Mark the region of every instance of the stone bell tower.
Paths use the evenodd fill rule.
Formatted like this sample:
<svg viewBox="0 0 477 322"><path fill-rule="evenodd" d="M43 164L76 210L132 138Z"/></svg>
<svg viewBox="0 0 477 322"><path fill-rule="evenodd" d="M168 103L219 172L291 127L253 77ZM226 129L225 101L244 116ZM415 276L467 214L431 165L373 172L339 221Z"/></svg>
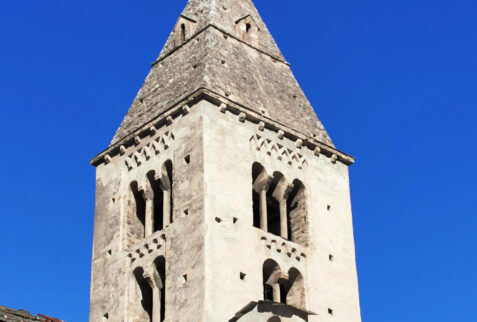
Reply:
<svg viewBox="0 0 477 322"><path fill-rule="evenodd" d="M336 149L295 79L287 63L253 4L250 0L190 0L187 5L108 148L90 161L96 168L96 202L92 264L90 321L136 322L313 321L360 322L360 311L348 174L353 158Z"/></svg>

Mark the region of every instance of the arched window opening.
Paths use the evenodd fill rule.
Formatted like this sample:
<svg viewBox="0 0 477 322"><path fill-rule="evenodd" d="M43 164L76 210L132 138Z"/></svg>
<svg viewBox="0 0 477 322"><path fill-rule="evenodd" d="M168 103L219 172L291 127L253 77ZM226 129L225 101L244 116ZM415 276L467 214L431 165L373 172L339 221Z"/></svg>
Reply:
<svg viewBox="0 0 477 322"><path fill-rule="evenodd" d="M281 174L275 173L267 194L267 222L268 232L269 232L275 235L280 236L281 225L280 210L280 203L274 195L274 192L278 187L279 182L281 178Z"/></svg>
<svg viewBox="0 0 477 322"><path fill-rule="evenodd" d="M156 259L154 263L157 275L155 275L156 280L155 282L157 289L157 293L155 299L159 307L153 312L161 317L156 321L164 321L166 316L166 309L165 305L166 301L166 286L165 263L165 259L162 255Z"/></svg>
<svg viewBox="0 0 477 322"><path fill-rule="evenodd" d="M166 315L166 309L165 305L166 301L166 271L165 258L161 255L149 266L144 268L140 267L136 268L133 273L135 282L131 308L131 312L134 316L134 321L141 321L160 322L165 321Z"/></svg>
<svg viewBox="0 0 477 322"><path fill-rule="evenodd" d="M138 187L138 183L135 181L130 184L130 190L132 195L130 209L130 222L131 220L129 233L133 239L141 239L145 237L146 210L146 203L144 193L145 192Z"/></svg>
<svg viewBox="0 0 477 322"><path fill-rule="evenodd" d="M260 195L256 191L252 189L253 207L253 226L257 228L260 228Z"/></svg>
<svg viewBox="0 0 477 322"><path fill-rule="evenodd" d="M185 42L186 38L186 26L183 22L181 25L181 43Z"/></svg>
<svg viewBox="0 0 477 322"><path fill-rule="evenodd" d="M254 226L268 232L267 209L267 195L268 189L272 179L266 172L262 165L258 163L254 163L252 166L252 180L253 184L252 188L253 208L253 218Z"/></svg>
<svg viewBox="0 0 477 322"><path fill-rule="evenodd" d="M252 191L253 205L253 226L257 228L260 228L260 210L261 212L260 203L260 192L255 190L255 183L260 174L265 169L258 163L254 163L252 167L252 183L254 183Z"/></svg>
<svg viewBox="0 0 477 322"><path fill-rule="evenodd" d="M136 299L140 300L141 308L140 312L136 312L139 314L138 319L144 321L152 321L153 315L153 298L152 289L145 276L144 269L139 267L134 270L134 275L137 284L136 291L137 296Z"/></svg>
<svg viewBox="0 0 477 322"><path fill-rule="evenodd" d="M173 168L172 161L168 160L164 164L161 170L161 188L163 191L163 206L164 228L173 222Z"/></svg>
<svg viewBox="0 0 477 322"><path fill-rule="evenodd" d="M164 227L164 218L163 214L164 206L164 193L161 187L160 181L160 177L157 177L155 171L152 171L147 174L149 184L152 191L153 198L152 203L152 214L153 222L152 220L153 232L162 230Z"/></svg>
<svg viewBox="0 0 477 322"><path fill-rule="evenodd" d="M288 181L282 173L278 172L273 173L273 176L268 175L262 164L256 163L252 164L252 177L253 187L252 191L253 209L253 226L281 237L284 239L292 241L307 247L309 242L308 231L308 227L307 210L305 188L302 182L298 180Z"/></svg>
<svg viewBox="0 0 477 322"><path fill-rule="evenodd" d="M306 202L306 197L305 188L302 182L298 180L293 180L293 189L290 194L288 198L288 211L287 215L288 227L288 231L289 239L294 242L306 246L308 246L309 241L308 232L307 207Z"/></svg>
<svg viewBox="0 0 477 322"><path fill-rule="evenodd" d="M248 34L249 34L251 30L252 26L249 22L248 24L247 22L245 30L247 35Z"/></svg>
<svg viewBox="0 0 477 322"><path fill-rule="evenodd" d="M289 229L288 212L289 208L287 203L290 193L293 189L293 184L290 184L283 175L279 172L274 172L274 180L272 185L270 189L270 194L272 202L274 202L276 212L275 217L271 220L275 219L275 229L273 233L285 239L289 239Z"/></svg>
<svg viewBox="0 0 477 322"><path fill-rule="evenodd" d="M283 283L283 290L282 297L285 301L284 303L294 307L302 309L306 309L305 292L304 280L302 274L295 268L291 268L288 273L288 280Z"/></svg>
<svg viewBox="0 0 477 322"><path fill-rule="evenodd" d="M280 266L273 260L269 259L264 262L263 267L263 282L264 300L269 301L277 302L281 302L281 295L280 284L282 277Z"/></svg>

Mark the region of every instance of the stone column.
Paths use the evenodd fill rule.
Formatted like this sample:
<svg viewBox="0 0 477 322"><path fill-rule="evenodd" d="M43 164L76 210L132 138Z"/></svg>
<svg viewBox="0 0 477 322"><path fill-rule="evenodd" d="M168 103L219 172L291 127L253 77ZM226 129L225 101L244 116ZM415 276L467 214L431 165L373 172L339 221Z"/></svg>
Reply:
<svg viewBox="0 0 477 322"><path fill-rule="evenodd" d="M280 303L281 301L281 296L280 285L277 281L273 286L273 301L277 303Z"/></svg>
<svg viewBox="0 0 477 322"><path fill-rule="evenodd" d="M156 286L157 287L153 287L153 313L152 322L160 322L161 320L161 289L160 289Z"/></svg>
<svg viewBox="0 0 477 322"><path fill-rule="evenodd" d="M253 184L253 190L258 193L259 193L260 197L260 228L267 232L268 230L267 206L267 192L274 177L269 177L265 170L262 171L255 180Z"/></svg>
<svg viewBox="0 0 477 322"><path fill-rule="evenodd" d="M153 198L150 198L146 197L145 204L146 204L145 215L145 236L146 238L152 235L153 234L154 220L154 205Z"/></svg>
<svg viewBox="0 0 477 322"><path fill-rule="evenodd" d="M152 322L161 322L161 291L164 285L163 284L161 278L157 272L154 267L151 267L148 272L144 274L144 277L150 286L152 290Z"/></svg>
<svg viewBox="0 0 477 322"><path fill-rule="evenodd" d="M267 190L263 189L260 192L260 228L266 232L268 232L268 226L267 207Z"/></svg>
<svg viewBox="0 0 477 322"><path fill-rule="evenodd" d="M171 179L168 174L167 171L163 170L160 178L161 188L163 191L163 228L164 228L171 224L171 208L172 186Z"/></svg>
<svg viewBox="0 0 477 322"><path fill-rule="evenodd" d="M164 228L171 224L171 191L169 190L163 190L163 224Z"/></svg>
<svg viewBox="0 0 477 322"><path fill-rule="evenodd" d="M287 208L287 201L286 199L282 199L279 203L280 209L280 234L282 238L287 239L288 239L288 227Z"/></svg>
<svg viewBox="0 0 477 322"><path fill-rule="evenodd" d="M284 177L281 177L275 189L272 194L273 198L279 202L280 212L280 236L285 239L288 239L288 217L287 200L290 194L294 187L294 185L288 183Z"/></svg>

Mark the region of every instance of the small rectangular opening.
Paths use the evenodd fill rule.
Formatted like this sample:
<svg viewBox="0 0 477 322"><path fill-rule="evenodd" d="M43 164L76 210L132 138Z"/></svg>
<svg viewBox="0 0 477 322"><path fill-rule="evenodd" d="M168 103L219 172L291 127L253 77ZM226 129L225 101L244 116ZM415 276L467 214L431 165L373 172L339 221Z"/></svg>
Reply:
<svg viewBox="0 0 477 322"><path fill-rule="evenodd" d="M216 217L215 220L217 223L221 223L222 221L222 219L218 217Z"/></svg>

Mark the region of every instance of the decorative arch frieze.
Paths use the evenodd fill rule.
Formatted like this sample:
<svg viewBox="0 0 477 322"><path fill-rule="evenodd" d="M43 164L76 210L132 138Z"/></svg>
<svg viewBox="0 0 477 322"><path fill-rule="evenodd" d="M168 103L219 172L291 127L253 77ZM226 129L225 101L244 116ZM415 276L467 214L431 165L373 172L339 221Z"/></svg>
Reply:
<svg viewBox="0 0 477 322"><path fill-rule="evenodd" d="M302 169L308 166L308 162L305 156L297 151L294 151L280 144L269 139L263 137L255 133L250 140L252 147L258 151L264 152L268 155L281 161L285 162L290 165Z"/></svg>
<svg viewBox="0 0 477 322"><path fill-rule="evenodd" d="M152 142L140 148L125 158L125 165L129 171L130 171L140 166L153 157L153 155L158 155L165 152L167 150L173 145L175 139L174 135L172 131L168 131L154 139Z"/></svg>

